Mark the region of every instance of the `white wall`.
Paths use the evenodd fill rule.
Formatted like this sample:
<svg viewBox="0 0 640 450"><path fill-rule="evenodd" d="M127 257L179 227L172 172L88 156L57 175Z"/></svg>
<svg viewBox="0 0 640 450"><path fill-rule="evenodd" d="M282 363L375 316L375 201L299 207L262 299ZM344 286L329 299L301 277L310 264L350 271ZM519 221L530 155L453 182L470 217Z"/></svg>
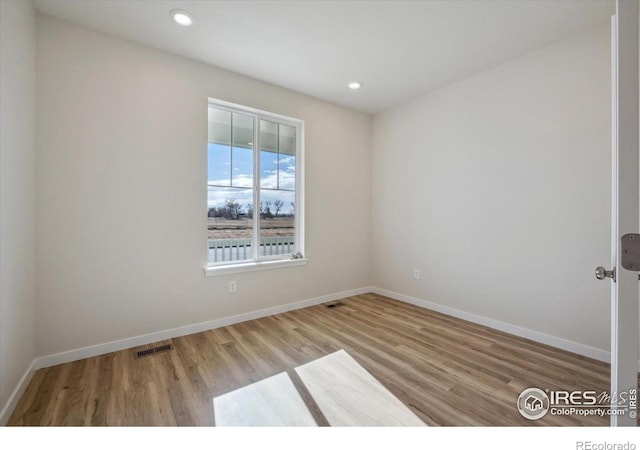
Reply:
<svg viewBox="0 0 640 450"><path fill-rule="evenodd" d="M372 284L388 290L604 350L609 350L609 283L599 282L593 276L595 266L608 264L610 228L610 28L602 27L517 59L375 116L373 130L372 189ZM422 270L421 280L413 280L413 268Z"/></svg>
<svg viewBox="0 0 640 450"><path fill-rule="evenodd" d="M371 117L258 81L41 15L38 20L38 100L37 183L38 355L45 355L247 312L368 285ZM310 262L306 266L209 278L203 275L206 258L206 178L207 100L208 96L306 120L306 252ZM228 294L228 280L237 279L238 293Z"/></svg>
<svg viewBox="0 0 640 450"><path fill-rule="evenodd" d="M35 357L35 130L35 113L36 42L35 15L31 2L20 0L0 0L0 7L0 412L0 421L5 422L11 407L8 403L13 392Z"/></svg>

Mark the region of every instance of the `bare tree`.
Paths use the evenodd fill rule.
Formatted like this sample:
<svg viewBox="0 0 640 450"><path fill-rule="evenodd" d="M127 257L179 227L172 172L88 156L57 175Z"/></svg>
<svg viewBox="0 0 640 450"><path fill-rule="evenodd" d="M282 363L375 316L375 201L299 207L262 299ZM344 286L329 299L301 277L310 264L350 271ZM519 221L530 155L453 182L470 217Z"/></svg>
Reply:
<svg viewBox="0 0 640 450"><path fill-rule="evenodd" d="M225 206L228 217L226 218L233 219L238 219L239 217L242 213L242 206L234 199L229 199L225 201Z"/></svg>
<svg viewBox="0 0 640 450"><path fill-rule="evenodd" d="M275 215L276 219L277 218L280 211L284 205L284 201L278 199L274 201Z"/></svg>
<svg viewBox="0 0 640 450"><path fill-rule="evenodd" d="M274 216L273 215L271 211L271 206L272 202L270 201L265 201L265 210L264 214L266 218L270 218Z"/></svg>
<svg viewBox="0 0 640 450"><path fill-rule="evenodd" d="M269 218L273 217L273 215L271 211L271 201L261 201L260 204L260 212L261 218Z"/></svg>

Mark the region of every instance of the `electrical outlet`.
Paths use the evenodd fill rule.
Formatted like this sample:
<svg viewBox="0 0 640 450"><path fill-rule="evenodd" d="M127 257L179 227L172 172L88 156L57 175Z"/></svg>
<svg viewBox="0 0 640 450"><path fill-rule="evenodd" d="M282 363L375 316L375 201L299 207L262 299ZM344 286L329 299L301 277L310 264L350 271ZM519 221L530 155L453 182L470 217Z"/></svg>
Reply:
<svg viewBox="0 0 640 450"><path fill-rule="evenodd" d="M237 290L237 282L234 280L230 281L229 282L229 292L232 293L236 292Z"/></svg>
<svg viewBox="0 0 640 450"><path fill-rule="evenodd" d="M414 272L414 278L415 280L419 280L420 278L420 271L419 269L415 269Z"/></svg>

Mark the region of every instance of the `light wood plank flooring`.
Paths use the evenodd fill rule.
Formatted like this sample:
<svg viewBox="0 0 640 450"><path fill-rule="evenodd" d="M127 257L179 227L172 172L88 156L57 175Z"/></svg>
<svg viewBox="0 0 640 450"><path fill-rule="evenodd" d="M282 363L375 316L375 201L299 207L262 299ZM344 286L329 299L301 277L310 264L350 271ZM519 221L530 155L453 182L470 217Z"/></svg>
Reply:
<svg viewBox="0 0 640 450"><path fill-rule="evenodd" d="M343 299L343 306L330 308L320 305L152 344L141 349L169 343L174 345L174 350L134 360L135 348L38 370L10 418L10 425L138 425L214 425L213 398L286 370L295 384L298 380L294 368L343 348L428 425L505 425L528 426L553 425L608 425L608 418L547 416L538 421L528 421L520 416L515 405L518 394L526 387L571 390L608 391L609 366L603 363L374 294L367 294ZM322 417L306 393L301 392L315 418Z"/></svg>

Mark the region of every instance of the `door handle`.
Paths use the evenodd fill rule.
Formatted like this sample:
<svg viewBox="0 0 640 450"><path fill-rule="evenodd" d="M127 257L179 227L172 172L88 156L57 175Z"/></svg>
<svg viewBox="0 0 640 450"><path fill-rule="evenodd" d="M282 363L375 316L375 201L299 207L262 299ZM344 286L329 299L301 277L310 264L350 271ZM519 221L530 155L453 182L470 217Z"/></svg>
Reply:
<svg viewBox="0 0 640 450"><path fill-rule="evenodd" d="M595 275L598 280L603 280L606 278L611 278L615 283L616 279L616 271L615 267L611 270L606 270L604 267L600 266L595 269Z"/></svg>

